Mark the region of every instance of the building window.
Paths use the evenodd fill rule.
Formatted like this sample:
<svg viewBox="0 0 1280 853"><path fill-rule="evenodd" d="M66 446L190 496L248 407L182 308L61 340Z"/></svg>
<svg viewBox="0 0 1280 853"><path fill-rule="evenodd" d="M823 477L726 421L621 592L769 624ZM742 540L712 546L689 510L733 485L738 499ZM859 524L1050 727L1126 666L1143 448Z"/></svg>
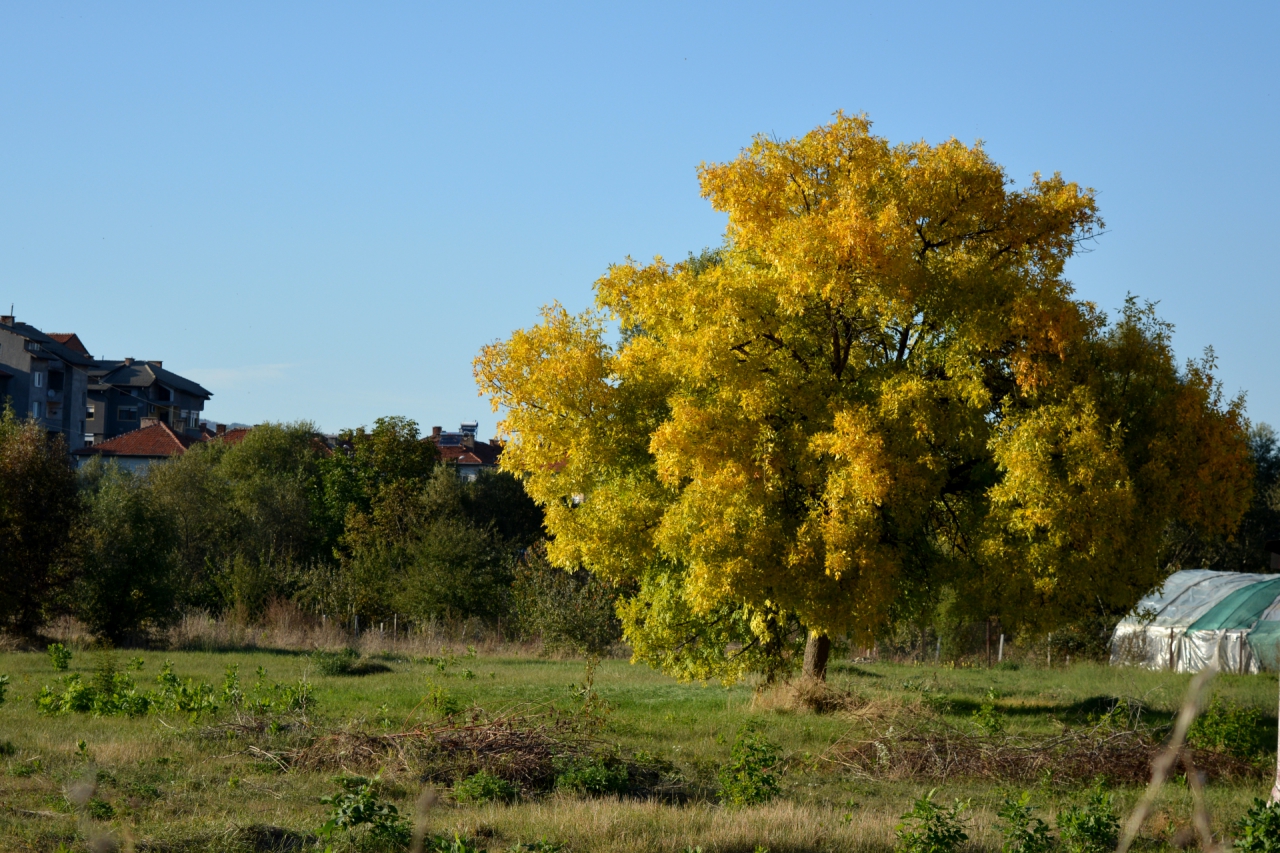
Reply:
<svg viewBox="0 0 1280 853"><path fill-rule="evenodd" d="M86 409L88 418L92 420L95 416L95 404L88 404Z"/></svg>
<svg viewBox="0 0 1280 853"><path fill-rule="evenodd" d="M86 447L93 446L95 436L91 433L86 433L84 436L84 444Z"/></svg>
<svg viewBox="0 0 1280 853"><path fill-rule="evenodd" d="M40 402L36 401L31 403L31 416L38 419L42 417L42 405Z"/></svg>
<svg viewBox="0 0 1280 853"><path fill-rule="evenodd" d="M118 419L122 421L137 421L137 407L118 407Z"/></svg>
<svg viewBox="0 0 1280 853"><path fill-rule="evenodd" d="M37 372L32 374L33 377L34 387L39 388L44 387L44 374Z"/></svg>
<svg viewBox="0 0 1280 853"><path fill-rule="evenodd" d="M60 371L50 371L48 375L49 385L49 389L53 391L62 391L64 382L64 373Z"/></svg>

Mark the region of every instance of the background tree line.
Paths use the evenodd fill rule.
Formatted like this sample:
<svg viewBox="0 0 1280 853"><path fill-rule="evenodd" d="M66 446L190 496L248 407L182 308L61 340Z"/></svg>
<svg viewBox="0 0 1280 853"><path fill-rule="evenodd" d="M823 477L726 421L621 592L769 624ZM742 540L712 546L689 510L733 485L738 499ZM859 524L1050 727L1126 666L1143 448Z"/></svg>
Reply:
<svg viewBox="0 0 1280 853"><path fill-rule="evenodd" d="M74 615L101 637L115 643L140 641L195 609L251 623L275 599L288 599L347 625L356 614L367 624L398 617L403 621L478 619L493 622L513 614L511 589L522 560L526 574L541 564L525 554L541 537L542 514L512 475L490 471L468 482L441 461L433 443L421 439L416 422L400 417L381 418L373 428L345 431L331 449L308 422L259 425L235 445L215 440L194 445L184 454L134 474L98 457L74 471L63 444L6 410L0 425L0 626L8 632L31 635L55 616Z"/></svg>
<svg viewBox="0 0 1280 853"><path fill-rule="evenodd" d="M140 642L194 609L251 623L273 599L287 599L348 625L356 613L367 625L398 616L402 623L472 619L542 636L548 646L593 655L607 649L621 633L615 609L621 598L624 613L641 603L635 589L620 589L585 571L565 572L547 562L541 511L511 474L491 471L472 481L461 480L408 418L390 417L342 434L336 448L328 448L309 423L263 424L234 446L214 440L136 475L98 459L74 471L62 444L7 411L0 418L0 627L11 633L34 635L50 618L73 614L103 638L115 643ZM1248 434L1256 482L1249 508L1235 533L1207 537L1173 523L1164 538L1165 571L1199 567L1237 571L1265 571L1269 561L1266 540L1280 530L1280 442L1271 426L1259 423ZM951 655L972 631L967 612L954 597L945 597L932 608L906 617L884 636L891 648L942 645ZM773 627L777 642L747 652L755 671L778 675L794 664L800 627L784 617ZM1118 614L1086 614L1057 634L1078 655L1101 648ZM674 642L669 655L684 653Z"/></svg>

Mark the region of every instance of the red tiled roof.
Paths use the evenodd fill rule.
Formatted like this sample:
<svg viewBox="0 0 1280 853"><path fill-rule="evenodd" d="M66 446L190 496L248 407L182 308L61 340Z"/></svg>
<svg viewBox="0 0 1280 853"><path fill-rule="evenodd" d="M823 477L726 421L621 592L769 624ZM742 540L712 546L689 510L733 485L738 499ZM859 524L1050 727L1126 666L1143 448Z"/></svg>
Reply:
<svg viewBox="0 0 1280 853"><path fill-rule="evenodd" d="M453 445L437 446L442 461L466 465L473 465L496 466L502 451L502 446L488 443L476 442L473 446ZM426 440L432 440L429 436Z"/></svg>
<svg viewBox="0 0 1280 853"><path fill-rule="evenodd" d="M47 333L47 336L70 349L88 357L89 353L84 345L75 333Z"/></svg>
<svg viewBox="0 0 1280 853"><path fill-rule="evenodd" d="M226 445L233 445L242 442L247 436L252 427L246 427L244 428L229 429L220 437Z"/></svg>
<svg viewBox="0 0 1280 853"><path fill-rule="evenodd" d="M139 457L156 458L180 455L198 439L175 433L168 425L161 422L120 435L96 445L79 449L74 452L79 455L99 455L109 457Z"/></svg>

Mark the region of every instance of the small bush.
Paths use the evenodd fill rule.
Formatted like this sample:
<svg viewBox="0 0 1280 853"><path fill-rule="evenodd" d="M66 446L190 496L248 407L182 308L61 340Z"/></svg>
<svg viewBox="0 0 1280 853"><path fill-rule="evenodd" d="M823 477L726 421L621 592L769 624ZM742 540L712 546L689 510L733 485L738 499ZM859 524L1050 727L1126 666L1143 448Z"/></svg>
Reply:
<svg viewBox="0 0 1280 853"><path fill-rule="evenodd" d="M16 754L17 750L14 744L8 740L0 740L0 757L10 757Z"/></svg>
<svg viewBox="0 0 1280 853"><path fill-rule="evenodd" d="M1280 804L1269 805L1260 799L1255 799L1253 804L1236 828L1236 835L1233 850L1237 853L1280 853Z"/></svg>
<svg viewBox="0 0 1280 853"><path fill-rule="evenodd" d="M914 802L912 809L903 815L895 830L898 841L897 848L902 853L953 853L968 840L961 815L967 805L957 801L947 808L932 801L936 788Z"/></svg>
<svg viewBox="0 0 1280 853"><path fill-rule="evenodd" d="M482 770L456 783L453 790L453 796L459 803L479 803L496 801L503 802L511 802L518 798L519 791L513 783Z"/></svg>
<svg viewBox="0 0 1280 853"><path fill-rule="evenodd" d="M1273 736L1262 727L1262 713L1256 708L1239 706L1215 695L1201 714L1197 717L1187 735L1188 743L1194 747L1228 754L1244 760L1251 760L1274 748Z"/></svg>
<svg viewBox="0 0 1280 853"><path fill-rule="evenodd" d="M329 838L338 830L350 831L360 827L368 827L368 833L375 845L398 849L406 848L411 840L411 830L394 805L380 801L377 797L378 780L355 776L343 776L334 780L341 790L337 793L321 797L321 803L332 806L330 817L318 832L322 837Z"/></svg>
<svg viewBox="0 0 1280 853"><path fill-rule="evenodd" d="M989 690L978 710L972 714L973 722L983 734L995 736L1001 734L1004 730L1004 717L997 709L995 704L996 696L994 690Z"/></svg>
<svg viewBox="0 0 1280 853"><path fill-rule="evenodd" d="M98 798L91 798L86 805L87 812L92 819L105 821L109 820L115 816L115 810L111 804Z"/></svg>
<svg viewBox="0 0 1280 853"><path fill-rule="evenodd" d="M356 667L359 660L359 654L355 649L345 648L337 652L316 652L312 658L318 673L325 676L338 676L351 674Z"/></svg>
<svg viewBox="0 0 1280 853"><path fill-rule="evenodd" d="M591 758L574 762L563 768L556 777L555 784L558 789L591 796L596 796L625 793L629 786L629 771L623 763L611 764L600 758Z"/></svg>
<svg viewBox="0 0 1280 853"><path fill-rule="evenodd" d="M441 717L448 717L459 712L462 708L461 702L455 697L443 686L428 682L428 692L424 700L425 705L430 708L437 715Z"/></svg>
<svg viewBox="0 0 1280 853"><path fill-rule="evenodd" d="M72 652L64 645L60 643L52 643L46 648L49 655L54 671L67 671L72 659Z"/></svg>
<svg viewBox="0 0 1280 853"><path fill-rule="evenodd" d="M1002 853L1049 853L1053 846L1053 841L1047 825L1040 818L1033 816L1033 808L1030 803L1030 792L1024 792L1018 799L1006 798L997 813L1000 820L996 827L1003 838Z"/></svg>
<svg viewBox="0 0 1280 853"><path fill-rule="evenodd" d="M1117 845L1119 834L1119 823L1114 811L1114 797L1100 786L1095 786L1084 804L1070 806L1059 814L1057 822L1060 839L1063 847L1068 853L1110 853Z"/></svg>
<svg viewBox="0 0 1280 853"><path fill-rule="evenodd" d="M10 677L7 675L0 675L0 705L3 705L6 699L7 689L10 682Z"/></svg>
<svg viewBox="0 0 1280 853"><path fill-rule="evenodd" d="M770 743L758 732L748 726L740 730L731 749L730 760L719 772L722 802L734 806L743 806L767 802L777 795L779 786L773 770L778 758L777 747Z"/></svg>

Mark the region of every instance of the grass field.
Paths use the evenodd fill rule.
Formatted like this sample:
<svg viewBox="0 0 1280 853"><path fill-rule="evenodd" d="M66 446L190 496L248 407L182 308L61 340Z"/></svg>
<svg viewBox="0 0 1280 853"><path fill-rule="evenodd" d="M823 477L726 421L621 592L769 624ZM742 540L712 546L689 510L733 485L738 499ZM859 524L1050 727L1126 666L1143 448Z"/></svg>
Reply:
<svg viewBox="0 0 1280 853"><path fill-rule="evenodd" d="M849 745L873 741L889 746L924 720L958 734L996 728L1003 736L1050 737L1067 727L1086 728L1120 697L1142 705L1142 720L1157 725L1172 719L1189 678L1083 663L1064 669L960 669L875 663L834 663L829 681L839 700L825 713L814 712L786 690L755 692L750 686L685 685L624 661L605 661L595 674L595 703L584 712L582 663L516 655L362 660L363 674L321 675L315 659L303 653L241 652L116 652L119 667L138 654L141 668L129 673L141 689L152 689L165 659L180 678L208 682L220 696L226 667L236 663L247 693L262 667L266 683L308 681L314 686L306 715L265 712L237 729L227 708L198 716L175 712L95 717L90 713L40 714L33 697L63 677L42 652L0 653L0 674L10 675L7 700L0 708L0 848L7 850L107 849L174 850L355 849L370 840L359 832L339 832L325 842L314 837L331 809L320 802L340 773L380 775L380 796L408 816L418 815L431 834L464 836L481 849L499 850L544 839L571 851L757 851L888 850L899 816L932 787L940 800L967 799L971 850L999 850L993 812L1009 793L1029 789L1046 819L1085 796L1088 780L1061 778L1052 765L1019 782L959 773L936 779L887 765L881 773L848 760ZM371 760L338 747L355 742L333 734L359 732L387 736L419 727L489 733L496 719L515 720L507 729L548 727L601 755L660 769L661 780L641 794L590 796L528 785L518 801L458 804L438 767L428 786L440 796L425 812L415 807L432 767L422 753L392 751ZM777 797L765 804L730 809L717 803L717 771L728 761L734 737L749 724L779 749ZM1208 797L1217 833L1226 832L1255 796L1265 796L1269 783L1260 749L1254 771L1209 782ZM1219 676L1214 690L1231 704L1259 709L1258 742L1275 744L1276 676ZM1166 786L1140 846L1160 850L1191 822L1191 795L1184 781ZM1137 784L1114 784L1118 808L1127 811L1141 791ZM92 680L96 653L76 652L70 668ZM452 723L440 720L453 707Z"/></svg>

